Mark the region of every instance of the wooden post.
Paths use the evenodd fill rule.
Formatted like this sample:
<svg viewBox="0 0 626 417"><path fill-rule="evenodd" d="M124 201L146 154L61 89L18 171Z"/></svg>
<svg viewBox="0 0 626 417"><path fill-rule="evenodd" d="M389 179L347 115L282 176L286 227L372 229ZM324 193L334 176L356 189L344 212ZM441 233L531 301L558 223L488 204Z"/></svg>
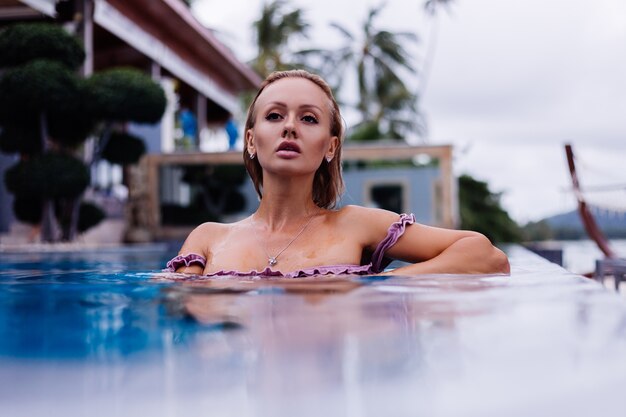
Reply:
<svg viewBox="0 0 626 417"><path fill-rule="evenodd" d="M197 130L197 137L195 138L197 147L197 149L200 149L200 140L202 136L202 132L207 128L207 99L201 92L196 92L197 95L196 100L196 110Z"/></svg>
<svg viewBox="0 0 626 417"><path fill-rule="evenodd" d="M93 36L93 0L83 0L83 8L82 12L83 16L83 42L86 56L83 65L83 70L82 72L84 77L88 77L93 73L94 67L93 63L94 61L93 57L94 53Z"/></svg>
<svg viewBox="0 0 626 417"><path fill-rule="evenodd" d="M449 228L453 228L458 227L458 200L455 193L456 187L452 167L452 149L451 147L443 149L439 157L439 162L442 184L442 226Z"/></svg>
<svg viewBox="0 0 626 417"><path fill-rule="evenodd" d="M607 258L617 258L616 254L610 246L607 240L598 226L585 201L582 193L577 175L574 156L572 146L566 143L565 148L571 179L573 184L574 192L578 202L578 211L586 231L589 236L597 245Z"/></svg>

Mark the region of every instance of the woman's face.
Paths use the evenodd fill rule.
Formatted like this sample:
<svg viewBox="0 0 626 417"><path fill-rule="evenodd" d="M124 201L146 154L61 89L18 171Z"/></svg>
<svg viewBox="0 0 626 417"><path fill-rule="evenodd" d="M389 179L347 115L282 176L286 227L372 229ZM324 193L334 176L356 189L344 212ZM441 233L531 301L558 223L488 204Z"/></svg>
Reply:
<svg viewBox="0 0 626 417"><path fill-rule="evenodd" d="M264 171L281 175L301 175L314 174L322 162L323 158L333 157L340 140L330 134L331 118L330 101L321 88L308 79L294 77L281 79L267 86L257 99L255 106L255 120L254 127L246 132L247 149L250 154L255 154Z"/></svg>

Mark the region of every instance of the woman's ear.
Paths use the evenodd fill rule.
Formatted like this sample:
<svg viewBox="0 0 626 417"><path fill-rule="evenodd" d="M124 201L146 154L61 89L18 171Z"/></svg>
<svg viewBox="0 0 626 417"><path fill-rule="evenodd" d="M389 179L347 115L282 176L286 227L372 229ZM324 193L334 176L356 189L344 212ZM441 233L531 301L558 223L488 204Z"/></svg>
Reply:
<svg viewBox="0 0 626 417"><path fill-rule="evenodd" d="M334 135L331 139L328 150L327 151L325 157L327 161L329 161L333 159L338 148L340 142L338 137Z"/></svg>
<svg viewBox="0 0 626 417"><path fill-rule="evenodd" d="M245 141L248 154L252 155L256 153L256 150L254 142L254 135L252 129L248 129L246 132Z"/></svg>

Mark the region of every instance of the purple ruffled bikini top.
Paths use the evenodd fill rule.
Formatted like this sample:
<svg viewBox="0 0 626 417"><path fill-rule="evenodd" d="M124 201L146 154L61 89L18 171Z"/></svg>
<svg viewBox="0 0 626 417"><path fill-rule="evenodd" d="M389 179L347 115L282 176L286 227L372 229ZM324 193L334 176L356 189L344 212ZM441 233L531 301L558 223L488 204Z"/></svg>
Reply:
<svg viewBox="0 0 626 417"><path fill-rule="evenodd" d="M272 270L269 266L261 271L257 271L253 270L248 272L222 270L204 275L209 277L216 276L231 276L248 277L252 276L267 277L287 277L291 278L302 277L306 277L318 275L330 275L347 274L364 275L381 273L386 265L384 255L388 249L392 247L403 234L407 226L416 222L415 218L413 214L401 214L399 220L391 224L389 228L386 236L378 245L372 255L370 263L363 265L351 265L347 264L341 265L320 266L307 268L284 273L277 270ZM199 265L204 268L206 264L206 257L195 253L188 253L190 254L176 256L167 263L165 271L170 272L174 272L179 268L183 266Z"/></svg>

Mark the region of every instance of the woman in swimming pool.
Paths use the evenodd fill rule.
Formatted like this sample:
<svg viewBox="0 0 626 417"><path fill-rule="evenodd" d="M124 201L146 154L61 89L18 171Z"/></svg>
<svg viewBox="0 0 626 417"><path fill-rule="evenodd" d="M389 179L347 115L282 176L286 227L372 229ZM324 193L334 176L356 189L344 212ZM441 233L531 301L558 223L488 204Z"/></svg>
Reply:
<svg viewBox="0 0 626 417"><path fill-rule="evenodd" d="M340 160L344 132L339 108L328 85L320 77L301 70L274 72L264 81L249 109L245 129L244 162L260 198L259 208L250 217L232 224L204 223L191 232L177 256L168 263L168 270L190 274L295 277L332 274L374 274L383 272L386 258L403 260L412 264L385 273L400 275L435 273L509 273L509 265L506 256L479 233L430 227L416 223L413 215L400 215L385 210L353 206L333 209L343 190Z"/></svg>

